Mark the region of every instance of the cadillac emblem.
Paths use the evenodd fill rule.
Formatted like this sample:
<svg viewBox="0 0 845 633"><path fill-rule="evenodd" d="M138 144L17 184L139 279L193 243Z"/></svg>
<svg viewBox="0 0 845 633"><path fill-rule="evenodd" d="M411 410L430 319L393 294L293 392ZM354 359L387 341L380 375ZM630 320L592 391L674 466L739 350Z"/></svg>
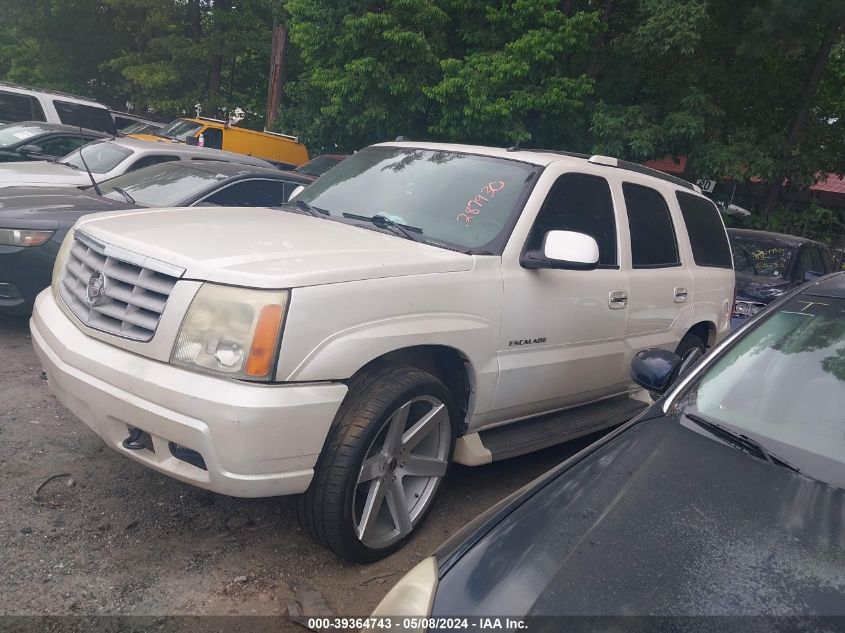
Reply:
<svg viewBox="0 0 845 633"><path fill-rule="evenodd" d="M87 285L86 296L87 303L89 307L95 307L101 304L107 296L105 294L107 281L105 276L102 272L91 274Z"/></svg>

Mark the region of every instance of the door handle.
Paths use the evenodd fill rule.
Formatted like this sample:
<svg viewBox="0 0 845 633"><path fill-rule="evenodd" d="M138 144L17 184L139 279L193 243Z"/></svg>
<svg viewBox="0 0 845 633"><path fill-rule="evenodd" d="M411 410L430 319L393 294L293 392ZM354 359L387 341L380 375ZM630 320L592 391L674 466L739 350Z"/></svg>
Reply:
<svg viewBox="0 0 845 633"><path fill-rule="evenodd" d="M688 297L688 290L684 287L674 287L674 303L682 303L686 301Z"/></svg>
<svg viewBox="0 0 845 633"><path fill-rule="evenodd" d="M622 309L626 308L628 300L628 296L626 291L622 290L617 290L609 292L609 309Z"/></svg>

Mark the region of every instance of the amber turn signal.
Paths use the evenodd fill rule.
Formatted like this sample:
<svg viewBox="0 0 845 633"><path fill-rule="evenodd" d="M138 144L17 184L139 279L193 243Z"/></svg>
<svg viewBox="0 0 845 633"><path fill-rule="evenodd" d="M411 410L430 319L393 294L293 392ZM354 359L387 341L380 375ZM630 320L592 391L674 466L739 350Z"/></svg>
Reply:
<svg viewBox="0 0 845 633"><path fill-rule="evenodd" d="M253 377L268 377L274 356L283 314L283 309L281 305L265 305L260 312L246 365L246 375Z"/></svg>

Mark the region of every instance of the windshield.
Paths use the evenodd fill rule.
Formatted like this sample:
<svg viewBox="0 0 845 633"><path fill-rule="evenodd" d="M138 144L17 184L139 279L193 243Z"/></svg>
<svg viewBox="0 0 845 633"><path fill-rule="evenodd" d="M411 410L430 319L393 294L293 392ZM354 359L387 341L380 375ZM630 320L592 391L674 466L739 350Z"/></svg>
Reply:
<svg viewBox="0 0 845 633"><path fill-rule="evenodd" d="M34 137L50 131L50 130L38 125L26 124L11 124L0 127L0 147L7 147L20 144L22 142Z"/></svg>
<svg viewBox="0 0 845 633"><path fill-rule="evenodd" d="M770 242L749 240L738 238L732 238L731 243L733 254L735 271L759 276L787 278L789 274L792 252L791 248L774 244Z"/></svg>
<svg viewBox="0 0 845 633"><path fill-rule="evenodd" d="M122 189L141 206L155 207L180 206L187 200L215 183L226 179L226 176L193 167L184 160L158 164L109 179L99 185L105 197L122 202L127 198L117 189Z"/></svg>
<svg viewBox="0 0 845 633"><path fill-rule="evenodd" d="M177 119L155 133L159 136L176 139L180 141L185 141L187 137L192 136L203 126L200 124L180 119Z"/></svg>
<svg viewBox="0 0 845 633"><path fill-rule="evenodd" d="M697 415L748 435L807 475L845 488L845 299L799 295L783 305L767 319L749 330L716 362L709 368L678 404L679 411Z"/></svg>
<svg viewBox="0 0 845 633"><path fill-rule="evenodd" d="M131 150L107 141L94 141L62 158L59 162L83 171L88 167L92 173L103 174L112 170L133 153Z"/></svg>
<svg viewBox="0 0 845 633"><path fill-rule="evenodd" d="M380 215L393 222L418 228L421 241L457 246L463 249L483 247L494 241L510 224L521 196L537 171L537 167L510 160L445 151L390 147L370 147L339 163L296 198L341 220L344 213L368 217Z"/></svg>

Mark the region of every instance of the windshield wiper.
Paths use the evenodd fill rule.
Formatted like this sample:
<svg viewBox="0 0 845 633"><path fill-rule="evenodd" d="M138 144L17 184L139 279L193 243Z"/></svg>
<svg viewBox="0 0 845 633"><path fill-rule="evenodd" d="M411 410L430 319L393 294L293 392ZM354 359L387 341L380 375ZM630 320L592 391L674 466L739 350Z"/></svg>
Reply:
<svg viewBox="0 0 845 633"><path fill-rule="evenodd" d="M378 228L389 229L413 241L417 242L426 243L422 238L423 231L421 228L398 223L382 215L365 216L349 213L342 213L343 217L349 219L368 222Z"/></svg>
<svg viewBox="0 0 845 633"><path fill-rule="evenodd" d="M311 205L301 200L297 200L295 201L289 201L281 203L279 207L294 207L296 210L304 212L315 217L325 217L331 215L328 211Z"/></svg>
<svg viewBox="0 0 845 633"><path fill-rule="evenodd" d="M711 434L736 447L756 455L761 458L770 463L787 468L795 472L800 472L800 470L766 449L763 445L748 436L706 419L698 415L687 412L683 412L684 417L711 433Z"/></svg>
<svg viewBox="0 0 845 633"><path fill-rule="evenodd" d="M112 190L117 192L121 194L129 204L137 204L134 198L124 189L120 187L112 187Z"/></svg>

